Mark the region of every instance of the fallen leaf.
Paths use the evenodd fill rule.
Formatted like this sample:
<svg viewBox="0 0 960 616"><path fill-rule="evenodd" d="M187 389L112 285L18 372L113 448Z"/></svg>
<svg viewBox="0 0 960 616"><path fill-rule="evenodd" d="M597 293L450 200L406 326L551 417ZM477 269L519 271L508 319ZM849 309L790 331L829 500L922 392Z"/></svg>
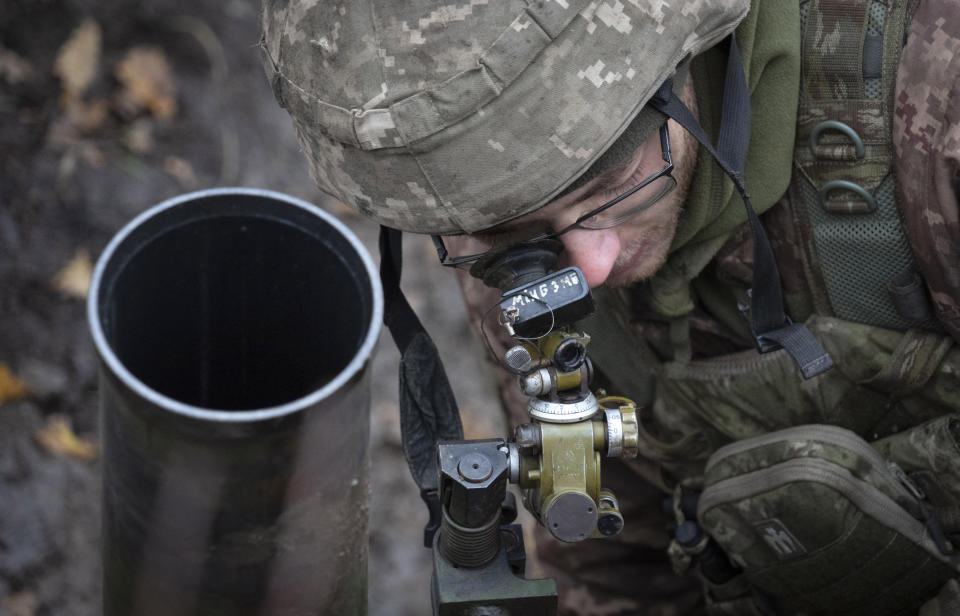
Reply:
<svg viewBox="0 0 960 616"><path fill-rule="evenodd" d="M88 251L80 247L76 252L74 258L53 277L52 284L56 289L71 297L82 299L88 296L93 270L93 266Z"/></svg>
<svg viewBox="0 0 960 616"><path fill-rule="evenodd" d="M163 118L171 118L176 112L175 88L172 69L162 50L154 46L139 46L130 49L122 60L116 66L115 75L123 87L120 97L126 102L137 108L146 110L156 117Z"/></svg>
<svg viewBox="0 0 960 616"><path fill-rule="evenodd" d="M32 67L29 61L10 50L4 48L0 48L0 77L9 84L14 85L26 81L32 72Z"/></svg>
<svg viewBox="0 0 960 616"><path fill-rule="evenodd" d="M86 19L79 27L74 30L67 41L61 46L54 64L53 73L61 79L63 91L61 102L65 107L71 102L80 99L93 80L96 75L100 59L102 37L101 30L97 22L91 19Z"/></svg>
<svg viewBox="0 0 960 616"><path fill-rule="evenodd" d="M94 461L98 455L98 447L94 442L77 437L73 431L69 416L58 414L54 414L48 417L46 425L38 430L34 435L35 439L40 446L51 453L69 456L82 461Z"/></svg>
<svg viewBox="0 0 960 616"><path fill-rule="evenodd" d="M24 382L16 377L5 363L0 362L0 404L9 401L20 399L26 396L30 393L28 388Z"/></svg>
<svg viewBox="0 0 960 616"><path fill-rule="evenodd" d="M0 602L1 607L12 616L35 616L39 606L35 594L29 591L20 591L22 592L12 593L3 598L2 602Z"/></svg>
<svg viewBox="0 0 960 616"><path fill-rule="evenodd" d="M198 183L196 176L192 167L189 162L179 157L173 156L167 156L164 161L164 169L167 173L175 178L181 185L184 189L191 189L196 187Z"/></svg>

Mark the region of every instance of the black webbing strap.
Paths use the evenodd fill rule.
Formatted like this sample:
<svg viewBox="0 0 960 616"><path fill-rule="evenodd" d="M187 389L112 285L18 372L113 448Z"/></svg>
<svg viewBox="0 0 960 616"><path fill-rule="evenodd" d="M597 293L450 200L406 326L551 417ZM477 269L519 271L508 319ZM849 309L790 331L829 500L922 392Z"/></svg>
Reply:
<svg viewBox="0 0 960 616"><path fill-rule="evenodd" d="M430 519L424 530L424 547L432 547L434 534L439 527L441 518L436 451L438 442L448 440L463 440L463 430L456 402L437 350L400 288L402 265L402 235L400 231L381 226L379 242L381 258L380 273L385 302L384 321L401 354L399 373L399 399L402 446L409 469L428 508Z"/></svg>
<svg viewBox="0 0 960 616"><path fill-rule="evenodd" d="M732 34L728 39L729 51L724 87L718 144L716 149L695 117L673 91L671 80L663 84L649 104L674 120L690 133L710 154L733 182L744 203L754 245L754 265L750 303L750 324L758 350L765 353L782 347L792 356L805 378L810 378L833 366L831 358L808 329L803 324L793 324L785 314L778 271L773 251L761 222L751 204L745 186L744 171L750 136L750 96L735 38Z"/></svg>
<svg viewBox="0 0 960 616"><path fill-rule="evenodd" d="M400 285L402 270L402 232L381 225L379 238L380 264L380 274L385 300L384 321L402 356L416 333L424 330L422 324L403 294Z"/></svg>

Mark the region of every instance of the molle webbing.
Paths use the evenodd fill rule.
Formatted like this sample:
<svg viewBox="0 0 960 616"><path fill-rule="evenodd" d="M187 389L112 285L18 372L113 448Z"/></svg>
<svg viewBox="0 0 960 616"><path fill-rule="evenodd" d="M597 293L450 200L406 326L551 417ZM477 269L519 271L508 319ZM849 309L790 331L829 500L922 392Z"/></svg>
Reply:
<svg viewBox="0 0 960 616"><path fill-rule="evenodd" d="M917 327L936 330L935 321L930 318L925 287L915 274L912 253L901 223L893 161L891 126L894 82L908 20L908 0L806 0L800 4L802 29L802 70L794 172L790 191L796 223L803 236L806 274L818 313L899 330Z"/></svg>

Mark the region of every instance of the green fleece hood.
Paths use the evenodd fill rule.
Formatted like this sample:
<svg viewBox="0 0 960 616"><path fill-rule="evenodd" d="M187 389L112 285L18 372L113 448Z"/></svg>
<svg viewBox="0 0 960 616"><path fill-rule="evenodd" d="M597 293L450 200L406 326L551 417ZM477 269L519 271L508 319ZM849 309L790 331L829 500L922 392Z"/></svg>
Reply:
<svg viewBox="0 0 960 616"><path fill-rule="evenodd" d="M748 14L735 31L751 97L752 114L750 143L745 169L746 185L754 208L759 214L772 207L785 193L790 180L799 90L800 60L800 21L798 5L790 3L754 0ZM713 258L735 229L746 221L746 211L730 180L702 147L697 156L697 166L685 208L680 218L668 261L649 282L652 307L665 317L680 317L694 309L690 283ZM697 92L700 124L714 140L719 130L726 57L723 50L714 48L694 58L691 64L691 72Z"/></svg>

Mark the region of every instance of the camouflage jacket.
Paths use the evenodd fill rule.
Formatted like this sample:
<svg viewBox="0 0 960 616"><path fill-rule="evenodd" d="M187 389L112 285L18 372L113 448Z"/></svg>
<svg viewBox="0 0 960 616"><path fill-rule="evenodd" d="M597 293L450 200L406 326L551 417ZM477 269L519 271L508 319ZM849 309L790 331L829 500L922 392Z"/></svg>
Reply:
<svg viewBox="0 0 960 616"><path fill-rule="evenodd" d="M903 200L907 205L903 211L906 228L940 320L955 338L960 339L960 223L958 219L958 196L960 188L960 98L957 91L960 72L960 22L955 18L957 6L950 3L927 2L921 4L913 20L910 38L903 54L898 74L893 123L893 134Z"/></svg>
<svg viewBox="0 0 960 616"><path fill-rule="evenodd" d="M954 345L960 338L960 262L958 99L960 60L960 26L954 2L939 1L821 3L851 11L880 4L889 16L898 7L907 16L902 26L906 41L896 65L881 67L891 100L872 106L844 98L853 82L815 74L825 68L816 62L835 62L833 77L851 63L859 74L861 64L843 56L848 37L863 45L863 32L848 32L826 12L804 27L802 89L791 188L762 218L778 257L787 306L794 321L804 321L834 358L835 368L806 382L783 351L758 355L738 306L751 282L752 248L746 228L735 229L710 253L676 250L664 270L673 277L667 285L663 276L618 293L601 293L606 323L632 322L637 344L622 340L602 347L605 336L595 330L591 353L612 390L646 401L641 429L642 451L662 469L665 483L703 488L706 462L722 446L804 425L827 424L850 430L903 470L927 499L949 540L960 537L960 353ZM865 144L867 164L856 169L867 193L899 190L899 199L885 225L902 225L902 253L931 301L931 312L901 326L882 317L858 318L857 310L864 293L859 287L875 273L865 270L888 257L884 248L861 270L849 266L838 276L828 270L838 262L818 245L816 220L802 211L818 198L806 185L842 177L860 155L842 138L817 142L812 127L837 113ZM889 603L890 613L913 613L942 586L939 609L932 600L920 613L945 613L958 599L956 583L942 585L949 571L930 585ZM815 607L821 589L800 588L811 574L801 560L789 564L798 585L784 592L810 598L810 613L855 613ZM847 592L885 598L895 579L881 576ZM869 232L869 227L827 223L825 232L851 238L848 250L857 251L854 237ZM751 613L747 607L713 600L712 613ZM842 200L823 191L819 202L825 209Z"/></svg>
<svg viewBox="0 0 960 616"><path fill-rule="evenodd" d="M793 425L821 422L846 426L873 441L934 418L960 411L960 353L953 349L958 330L960 294L958 197L960 144L957 102L960 98L960 20L944 17L955 13L955 2L931 0L916 4L898 67L890 117L896 173L901 189L900 212L914 259L932 298L940 328L886 328L839 317L814 296L810 256L790 196L781 199L761 217L776 252L788 308L794 321L806 321L834 357L837 367L821 377L804 382L781 351L757 355L737 303L750 284L752 264L751 238L744 226L734 229L699 271L687 272L693 308L678 318L668 318L652 306L650 283L603 294L604 320L632 323L632 331L646 343L601 347L602 336L594 336L592 355L602 371L610 375L611 386L648 402L652 408L650 454L677 478L698 475L710 453L725 443ZM657 382L654 388L634 376L639 369L619 370L621 365L640 366ZM624 361L625 348L648 348L650 353L631 352L632 359Z"/></svg>
<svg viewBox="0 0 960 616"><path fill-rule="evenodd" d="M561 584L563 606L573 614L700 614L704 604L693 605L688 586L662 577L666 544L655 486L668 490L681 483L702 487L705 464L713 452L731 443L812 423L845 427L871 443L885 458L894 460L919 484L944 518L943 531L954 536L960 529L960 447L952 435L960 433L960 354L954 347L957 289L957 162L956 75L960 74L960 27L952 1L930 0L906 7L913 14L898 65L886 70L892 81L890 107L880 115L864 114L858 131L886 132L893 144L887 149L901 186L900 213L913 257L930 293L942 331L881 327L837 316L811 285L810 260L791 197L778 198L787 189L792 143L786 143L786 161L776 126L797 122L796 112L770 112L771 98L796 96L796 88L761 89L759 76L772 73L755 56L763 50L741 39L754 106L764 118L777 118L771 130L754 130L750 150L776 162L783 177L754 186L764 170L747 165L748 184L776 252L790 316L806 323L835 359L836 368L805 382L784 351L758 355L737 305L749 286L752 272L750 233L736 224L731 186L723 186L709 159L698 160L698 179L705 196L721 203L710 211L688 203L687 217L701 217L678 230L681 241L660 277L629 289L595 291L601 310L584 328L593 336L589 351L598 369L598 383L612 393L630 396L643 404L641 434L644 460L605 466L605 476L629 511L626 533L613 544L577 546L576 552L549 540L538 546L538 553ZM935 600L939 580L916 594L921 616L945 614L960 603L960 586L949 581ZM802 45L784 27L777 4L769 14L753 9L736 34L777 31L785 49ZM462 279L474 321L480 323L492 300L477 280ZM753 614L754 606L721 601L708 583L706 594L709 613ZM510 378L504 378L503 389L514 421L523 421L523 403ZM656 573L657 584L638 584L626 574L639 568ZM709 132L711 106L705 98L717 92L698 91L702 121ZM859 591L881 597L890 580L870 580ZM724 218L722 233L711 234L705 211ZM829 23L816 22L820 40L836 33ZM790 61L773 48L767 55L782 68ZM716 69L716 59L704 57L701 75Z"/></svg>

